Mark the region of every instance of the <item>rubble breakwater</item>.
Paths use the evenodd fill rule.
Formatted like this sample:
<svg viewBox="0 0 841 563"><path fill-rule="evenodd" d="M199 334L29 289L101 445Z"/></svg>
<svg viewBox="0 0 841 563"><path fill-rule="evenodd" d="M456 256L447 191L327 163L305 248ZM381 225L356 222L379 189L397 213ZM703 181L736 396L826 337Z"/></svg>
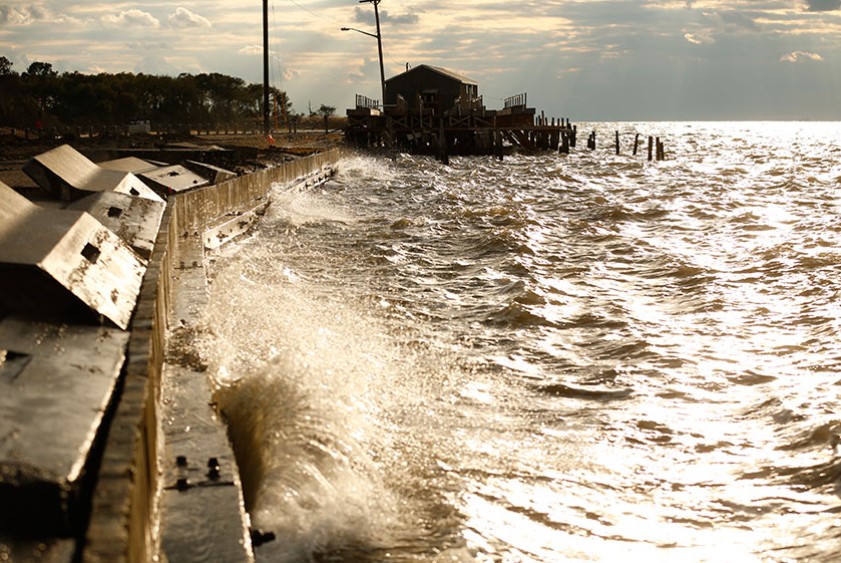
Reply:
<svg viewBox="0 0 841 563"><path fill-rule="evenodd" d="M218 246L246 231L269 204L268 193L273 185L309 187L330 177L341 152L335 149L268 163L243 175L220 166L224 159L201 159L201 153L159 150L157 154L127 155L95 163L67 144L30 158L22 170L40 187L36 199L0 181L0 387L0 559L16 561L204 561L209 554L227 561L253 561L249 518L243 507L239 474L223 423L216 413L202 360L190 346L206 295L203 250Z"/></svg>

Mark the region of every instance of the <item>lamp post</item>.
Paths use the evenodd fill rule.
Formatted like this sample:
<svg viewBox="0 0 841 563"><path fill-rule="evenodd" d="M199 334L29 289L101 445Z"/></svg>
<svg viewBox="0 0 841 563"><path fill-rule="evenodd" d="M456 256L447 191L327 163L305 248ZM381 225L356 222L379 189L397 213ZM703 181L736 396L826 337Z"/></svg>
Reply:
<svg viewBox="0 0 841 563"><path fill-rule="evenodd" d="M354 28L346 27L341 28L342 31L354 31L376 38L378 43L379 67L380 67L381 85L383 110L385 107L385 83L382 46L382 40L378 10L378 5L382 0L359 0L359 3L371 3L374 5L376 26L377 30L376 34L371 33Z"/></svg>
<svg viewBox="0 0 841 563"><path fill-rule="evenodd" d="M268 22L268 0L263 0L262 6L263 8L263 76L264 81L263 88L263 131L266 136L270 133L269 107L269 45Z"/></svg>

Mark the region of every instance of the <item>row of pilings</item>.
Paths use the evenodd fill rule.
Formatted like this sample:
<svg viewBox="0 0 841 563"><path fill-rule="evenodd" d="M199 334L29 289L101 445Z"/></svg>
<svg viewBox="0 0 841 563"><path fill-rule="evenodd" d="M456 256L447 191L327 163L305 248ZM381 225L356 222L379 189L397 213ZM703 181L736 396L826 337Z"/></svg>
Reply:
<svg viewBox="0 0 841 563"><path fill-rule="evenodd" d="M346 140L352 145L366 149L379 149L429 155L446 164L451 156L483 155L503 159L506 153L549 151L562 154L568 154L577 147L579 126L567 118L547 118L543 116L521 115L456 115L432 116L416 114L406 114L401 116L381 115L353 116L345 132ZM657 137L649 136L648 141L648 160L665 160L665 144ZM597 133L595 129L588 134L586 147L595 152L597 145ZM632 153L635 157L640 149L641 133L635 133ZM620 135L618 129L615 133L615 153L621 154Z"/></svg>
<svg viewBox="0 0 841 563"><path fill-rule="evenodd" d="M514 139L510 146L536 150L549 151L567 155L577 147L578 126L563 119L557 123L539 125L531 129L523 129L519 133L497 128L479 135L480 142L478 146L479 150L475 152L476 145L470 143L468 151L458 151L459 139L452 140L442 128L440 134L431 136L431 142L426 146L431 150L423 150L425 144L416 145L413 152L431 154L444 164L449 164L449 155L454 154L477 154L492 155L503 161L505 150L503 139ZM648 162L666 160L665 142L658 136L648 135L647 140L647 148L646 152ZM597 151L597 132L594 130L589 133L586 147L591 151ZM640 151L641 134L636 131L631 151L632 156L637 156ZM620 132L616 129L615 134L614 149L617 156L622 154L622 149ZM446 143L441 143L438 139L445 139ZM519 137L525 135L525 142Z"/></svg>

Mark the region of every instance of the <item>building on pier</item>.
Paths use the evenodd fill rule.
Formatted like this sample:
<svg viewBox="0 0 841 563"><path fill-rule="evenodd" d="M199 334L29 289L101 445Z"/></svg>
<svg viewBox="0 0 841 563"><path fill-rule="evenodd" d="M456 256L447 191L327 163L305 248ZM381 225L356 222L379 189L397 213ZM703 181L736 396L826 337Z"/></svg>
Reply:
<svg viewBox="0 0 841 563"><path fill-rule="evenodd" d="M348 124L345 132L348 143L361 147L378 147L395 148L409 152L434 154L444 160L450 154L502 154L503 144L528 150L545 149L557 150L561 141L565 136L574 147L574 129L563 119L549 121L527 105L527 97L525 93L506 98L503 109L495 110L486 108L476 81L446 69L429 65L418 65L385 81L385 104L361 95L356 95L356 106L347 110Z"/></svg>
<svg viewBox="0 0 841 563"><path fill-rule="evenodd" d="M405 113L409 111L417 111L440 115L445 111L456 109L464 111L482 108L482 100L478 95L478 83L470 79L445 69L427 65L420 65L386 80L385 106L392 109L396 113Z"/></svg>

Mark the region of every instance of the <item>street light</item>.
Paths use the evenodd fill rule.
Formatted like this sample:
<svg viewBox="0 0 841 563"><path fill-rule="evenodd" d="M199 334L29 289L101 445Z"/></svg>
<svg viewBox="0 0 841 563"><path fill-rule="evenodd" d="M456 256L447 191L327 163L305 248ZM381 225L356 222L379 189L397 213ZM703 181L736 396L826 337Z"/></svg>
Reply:
<svg viewBox="0 0 841 563"><path fill-rule="evenodd" d="M385 108L385 83L382 46L382 41L378 11L378 5L382 0L359 0L359 3L371 3L374 5L377 33L375 34L354 28L348 27L342 27L341 31L355 31L377 39L381 80L382 99L383 109Z"/></svg>
<svg viewBox="0 0 841 563"><path fill-rule="evenodd" d="M375 34L354 28L348 27L342 27L341 30L344 31L355 31L375 38L379 38L379 36Z"/></svg>

